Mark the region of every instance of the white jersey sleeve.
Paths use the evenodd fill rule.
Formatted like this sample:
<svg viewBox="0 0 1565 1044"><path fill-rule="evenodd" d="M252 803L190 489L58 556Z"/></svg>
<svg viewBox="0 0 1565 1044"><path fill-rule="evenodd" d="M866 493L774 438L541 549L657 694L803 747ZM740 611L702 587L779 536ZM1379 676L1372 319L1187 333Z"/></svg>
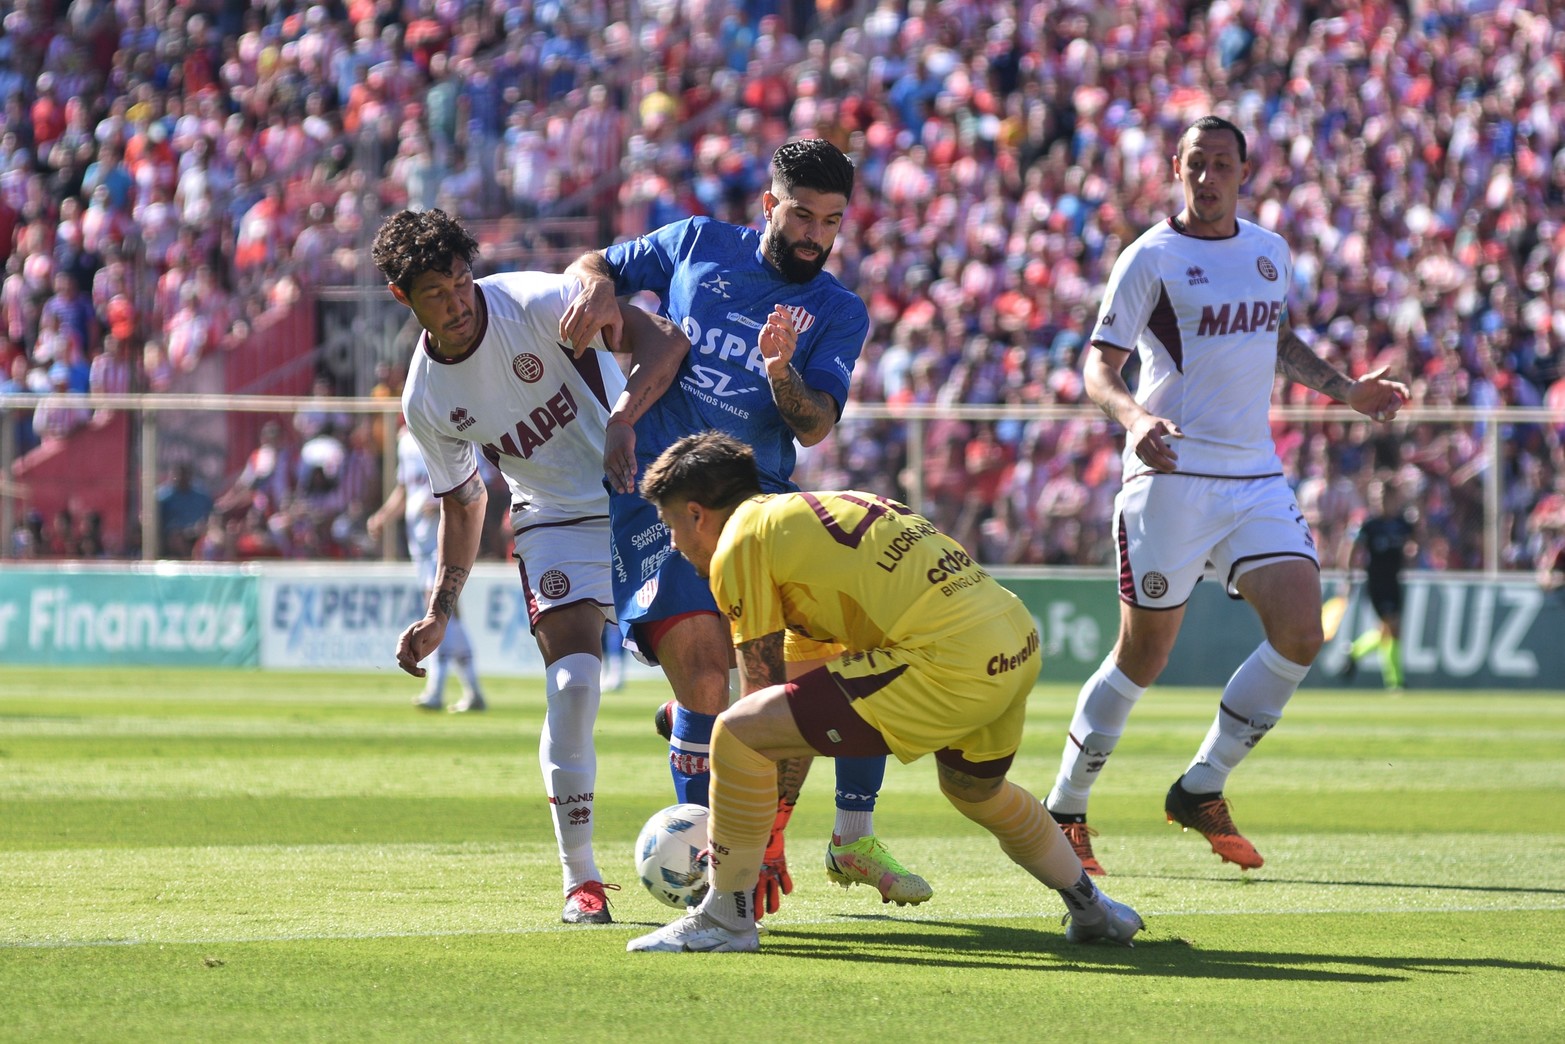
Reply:
<svg viewBox="0 0 1565 1044"><path fill-rule="evenodd" d="M1185 437L1176 441L1179 473L1240 478L1282 474L1268 422L1279 331L1286 309L1292 270L1291 252L1280 237L1241 218L1236 235L1219 240L1188 236L1166 220L1144 233L1115 261L1090 342L1137 353L1141 365L1134 398L1146 409L1177 424ZM1125 479L1147 470L1127 443L1122 459Z"/></svg>

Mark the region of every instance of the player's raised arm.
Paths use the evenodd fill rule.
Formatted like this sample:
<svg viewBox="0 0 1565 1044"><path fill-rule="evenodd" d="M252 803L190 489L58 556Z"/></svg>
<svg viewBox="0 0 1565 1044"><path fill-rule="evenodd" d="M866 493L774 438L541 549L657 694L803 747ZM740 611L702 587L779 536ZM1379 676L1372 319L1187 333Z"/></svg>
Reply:
<svg viewBox="0 0 1565 1044"><path fill-rule="evenodd" d="M560 338L572 347L578 358L600 332L606 345L613 351L619 351L623 327L623 316L615 292L615 274L602 253L592 251L582 255L565 270L565 274L577 280L578 290L561 319L559 329Z"/></svg>
<svg viewBox="0 0 1565 1044"><path fill-rule="evenodd" d="M1356 380L1349 378L1321 359L1292 329L1290 320L1285 313L1280 324L1276 369L1279 374L1347 404L1356 411L1379 421L1390 421L1409 397L1409 389L1405 384L1384 378L1388 368L1383 367Z"/></svg>
<svg viewBox="0 0 1565 1044"><path fill-rule="evenodd" d="M835 425L840 406L830 394L810 387L791 362L797 343L797 334L792 317L780 304L769 315L759 337L759 346L777 408L799 442L805 446L813 446L826 438Z"/></svg>

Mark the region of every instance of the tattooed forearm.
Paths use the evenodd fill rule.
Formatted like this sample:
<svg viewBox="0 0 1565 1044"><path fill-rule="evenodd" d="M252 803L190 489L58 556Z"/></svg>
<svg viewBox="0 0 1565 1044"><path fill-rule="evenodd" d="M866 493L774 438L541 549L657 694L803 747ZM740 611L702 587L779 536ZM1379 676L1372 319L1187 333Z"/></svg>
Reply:
<svg viewBox="0 0 1565 1044"><path fill-rule="evenodd" d="M812 757L791 758L778 762L778 792L780 800L792 805L797 802L804 780L813 761Z"/></svg>
<svg viewBox="0 0 1565 1044"><path fill-rule="evenodd" d="M430 611L439 618L449 619L455 612L461 591L469 574L469 569L452 566L441 567L430 601Z"/></svg>
<svg viewBox="0 0 1565 1044"><path fill-rule="evenodd" d="M835 422L835 401L830 395L810 388L792 366L787 366L783 377L771 382L774 400L781 415L801 442L811 446L829 434Z"/></svg>
<svg viewBox="0 0 1565 1044"><path fill-rule="evenodd" d="M764 688L785 683L787 679L784 655L784 635L781 630L741 644L737 650L746 695Z"/></svg>
<svg viewBox="0 0 1565 1044"><path fill-rule="evenodd" d="M440 526L437 541L437 573L429 604L429 613L437 618L448 619L455 614L458 598L477 556L486 512L487 491L476 471L464 483L442 497Z"/></svg>
<svg viewBox="0 0 1565 1044"><path fill-rule="evenodd" d="M1318 357L1286 323L1279 334L1276 372L1291 380L1328 395L1341 402L1346 402L1354 382Z"/></svg>

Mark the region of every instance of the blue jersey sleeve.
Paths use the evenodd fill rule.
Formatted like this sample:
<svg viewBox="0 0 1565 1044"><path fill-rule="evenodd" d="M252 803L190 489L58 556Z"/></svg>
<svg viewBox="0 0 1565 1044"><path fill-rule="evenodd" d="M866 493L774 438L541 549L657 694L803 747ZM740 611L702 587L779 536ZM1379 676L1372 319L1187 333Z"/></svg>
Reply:
<svg viewBox="0 0 1565 1044"><path fill-rule="evenodd" d="M802 360L796 352L793 362L807 386L831 395L837 403L837 415L839 419L847 401L852 372L868 336L869 322L867 311L856 297L838 299L843 306L832 309L832 314L822 320L829 324L820 337L809 343L808 353Z"/></svg>
<svg viewBox="0 0 1565 1044"><path fill-rule="evenodd" d="M664 226L636 239L612 245L603 254L615 274L616 293L622 296L642 291L654 292L667 304L675 267L691 228L691 221L687 220Z"/></svg>

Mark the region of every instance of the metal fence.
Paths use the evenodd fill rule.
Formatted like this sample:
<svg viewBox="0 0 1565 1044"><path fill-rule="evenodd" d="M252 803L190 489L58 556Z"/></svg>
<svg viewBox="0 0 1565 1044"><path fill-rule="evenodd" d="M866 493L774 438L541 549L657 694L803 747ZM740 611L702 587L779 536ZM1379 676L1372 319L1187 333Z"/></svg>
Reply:
<svg viewBox="0 0 1565 1044"><path fill-rule="evenodd" d="M994 565L1106 565L1107 505L1119 483L1117 466L1105 469L1102 459L1118 446L1119 431L1088 406L894 406L852 403L831 439L801 454L797 479L807 487L853 486L896 495L961 535ZM1321 541L1323 565L1332 569L1369 475L1399 473L1408 482L1428 540L1462 550L1448 565L1490 575L1530 568L1529 549L1540 537L1529 530L1528 512L1540 498L1565 488L1560 466L1565 416L1546 408L1409 407L1391 425L1374 425L1343 407L1274 407L1272 422L1307 516L1311 510L1303 495L1311 484L1338 495L1327 516L1309 518ZM125 532L140 535L124 557L158 557L157 489L175 462L189 462L196 450L184 442L178 417L194 414L291 416L329 404L331 411L360 418L393 418L401 409L396 399L161 394L40 396L0 394L0 524L6 558L15 555L11 537L24 514L44 499L70 503L71 489L39 489L27 462L50 445L18 458L16 427L35 406L55 398L95 412L95 424L121 413L128 421L123 430ZM1089 503L1070 512L1031 514L1027 483L1041 485L1040 469L1058 471L1086 458L1097 462ZM1086 535L1078 559L1011 557L995 549L1041 547L1050 529L1071 526ZM395 423L379 423L381 493L395 485ZM228 484L234 452L218 438L202 444L213 462L205 472L208 483ZM1332 487L1325 476L1310 474L1317 456L1357 461ZM996 446L1010 459L997 477L986 463L985 450ZM384 557L396 557L398 549L389 536L379 549ZM254 418L227 431L254 432ZM1424 564L1444 569L1446 560L1437 558Z"/></svg>

